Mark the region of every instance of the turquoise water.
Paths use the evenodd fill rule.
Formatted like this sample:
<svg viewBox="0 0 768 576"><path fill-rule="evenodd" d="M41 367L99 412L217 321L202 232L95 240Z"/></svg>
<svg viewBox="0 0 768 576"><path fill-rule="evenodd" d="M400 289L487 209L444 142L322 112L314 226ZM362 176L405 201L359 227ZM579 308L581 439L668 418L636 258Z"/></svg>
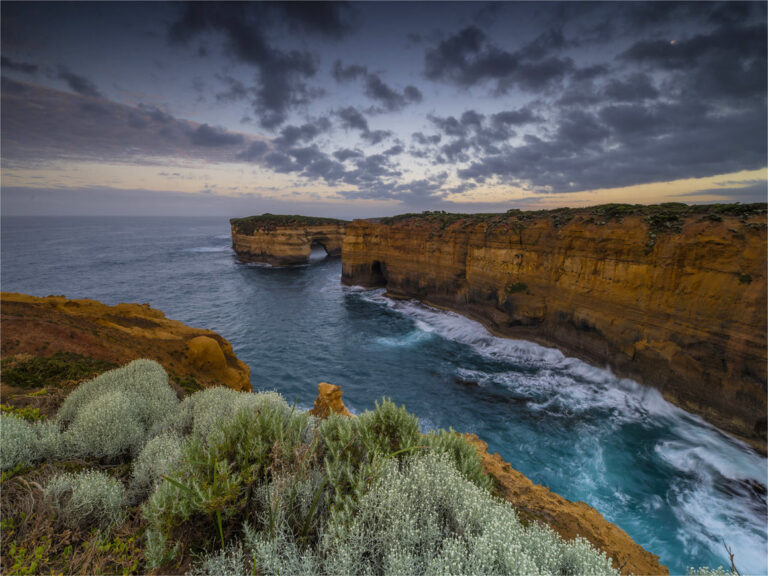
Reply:
<svg viewBox="0 0 768 576"><path fill-rule="evenodd" d="M340 286L340 261L315 259L309 266L279 269L239 263L230 249L229 226L225 219L103 218L3 218L1 290L97 299L107 303L147 302L177 320L218 331L232 343L238 357L249 364L255 389L275 389L304 408L311 407L320 380L342 385L347 406L355 413L373 407L376 400L387 395L420 417L423 428L450 427L476 433L523 474L567 498L590 503L668 565L672 573L684 573L685 567L728 564L721 537L734 549L737 567L744 573L767 574L768 540L766 524L766 460L693 416L665 402L657 392L547 348L525 342L495 338L476 322L415 303L389 300L380 292Z"/></svg>

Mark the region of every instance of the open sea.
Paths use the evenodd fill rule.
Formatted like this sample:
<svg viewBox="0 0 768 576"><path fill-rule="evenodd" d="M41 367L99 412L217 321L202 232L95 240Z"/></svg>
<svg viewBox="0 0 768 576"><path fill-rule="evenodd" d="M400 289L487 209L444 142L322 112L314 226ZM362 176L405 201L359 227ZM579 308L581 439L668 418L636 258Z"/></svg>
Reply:
<svg viewBox="0 0 768 576"><path fill-rule="evenodd" d="M231 342L238 357L250 366L254 389L274 389L304 408L311 407L320 381L342 385L345 403L353 413L373 408L377 400L388 396L418 416L424 430L440 427L476 433L517 470L569 499L588 502L668 566L672 574L684 574L686 567L729 565L722 539L734 550L736 565L742 574L767 574L768 540L766 493L768 466L766 459L702 421L664 401L658 392L561 353L532 343L496 338L475 321L413 302L388 300L381 291L340 286L341 261L316 258L307 267L277 268L239 263L231 249L228 220L221 218L4 218L1 222L1 290L94 299L108 303L145 302L190 325L215 330Z"/></svg>

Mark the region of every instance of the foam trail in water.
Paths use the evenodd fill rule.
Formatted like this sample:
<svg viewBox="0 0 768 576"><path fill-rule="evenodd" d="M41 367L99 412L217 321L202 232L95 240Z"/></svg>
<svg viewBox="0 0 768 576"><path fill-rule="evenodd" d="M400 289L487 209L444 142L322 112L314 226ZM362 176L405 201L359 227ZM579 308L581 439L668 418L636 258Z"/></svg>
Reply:
<svg viewBox="0 0 768 576"><path fill-rule="evenodd" d="M765 574L768 551L765 493L767 462L743 443L725 435L701 419L665 401L657 390L615 376L611 372L565 356L559 351L532 343L495 337L479 323L452 312L438 310L417 302L393 300L384 296L384 290L363 290L347 289L366 300L386 307L413 319L417 329L468 345L485 358L525 369L504 370L494 373L457 368L457 377L477 382L479 386L501 385L526 402L528 410L545 412L551 418L569 418L592 415L594 421L614 427L636 423L663 431L663 438L653 449L661 461L677 472L666 495L645 494L645 504L650 510L669 505L680 524L678 536L693 556L702 548L727 561L722 543L723 536L736 553L737 567L749 573ZM574 472L580 485L587 486L609 483L597 428L593 437L581 439L578 449L590 455L590 465ZM611 500L599 503L606 510L620 506L632 497L616 489Z"/></svg>
<svg viewBox="0 0 768 576"><path fill-rule="evenodd" d="M232 250L231 246L219 246L215 247L199 247L184 249L185 252L200 253L209 253L224 252L228 252Z"/></svg>

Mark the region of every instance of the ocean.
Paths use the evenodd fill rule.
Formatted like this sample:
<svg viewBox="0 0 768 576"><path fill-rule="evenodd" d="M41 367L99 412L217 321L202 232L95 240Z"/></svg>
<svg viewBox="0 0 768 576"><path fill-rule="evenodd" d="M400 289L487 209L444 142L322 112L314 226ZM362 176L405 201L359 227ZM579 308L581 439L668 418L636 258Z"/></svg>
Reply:
<svg viewBox="0 0 768 576"><path fill-rule="evenodd" d="M250 366L253 386L258 390L276 390L305 409L312 405L320 381L342 385L346 406L355 413L373 408L378 400L387 396L419 417L423 430L451 427L458 431L476 433L517 470L568 499L587 502L661 559L673 574L685 573L686 567L730 565L722 540L734 550L736 565L742 573L767 574L768 542L766 491L768 460L698 418L667 403L658 392L547 347L492 336L479 324L454 313L436 310L412 301L392 301L382 291L340 286L341 261L315 257L308 266L278 268L240 263L231 249L228 220L221 218L70 218L4 217L1 222L1 290L94 299L107 303L144 302L189 325L215 330L231 342L238 357Z"/></svg>

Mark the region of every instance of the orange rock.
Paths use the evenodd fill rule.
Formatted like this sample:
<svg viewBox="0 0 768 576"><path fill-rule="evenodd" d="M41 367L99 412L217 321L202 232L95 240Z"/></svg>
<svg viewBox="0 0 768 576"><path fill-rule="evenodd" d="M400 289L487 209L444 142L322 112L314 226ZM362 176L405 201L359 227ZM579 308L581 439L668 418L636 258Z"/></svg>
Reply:
<svg viewBox="0 0 768 576"><path fill-rule="evenodd" d="M236 357L229 342L213 331L190 327L180 322L166 318L163 312L152 308L147 304L119 304L113 307L90 299L71 300L59 295L43 298L5 292L0 295L2 306L2 327L0 352L3 357L19 354L29 354L46 357L59 352L68 352L121 364L140 358L149 358L158 361L172 377L178 379L193 378L202 386L224 385L237 390L251 391L250 368Z"/></svg>
<svg viewBox="0 0 768 576"><path fill-rule="evenodd" d="M329 383L322 382L318 384L318 396L314 403L314 407L308 413L320 418L325 418L332 413L337 413L346 416L352 416L345 406L342 400L342 391L340 387Z"/></svg>
<svg viewBox="0 0 768 576"><path fill-rule="evenodd" d="M523 521L539 521L549 526L567 541L580 535L610 558L615 568L620 569L621 574L650 575L669 574L668 569L659 563L659 557L649 552L634 542L624 530L609 522L595 509L583 502L572 502L552 492L543 486L534 484L525 476L506 463L498 453L489 455L486 443L473 434L465 434L465 438L477 448L485 471L492 477L497 493L511 503Z"/></svg>
<svg viewBox="0 0 768 576"><path fill-rule="evenodd" d="M703 207L681 211L674 213L664 206L629 209L623 217L608 217L591 208L543 212L518 212L480 217L441 214L404 216L391 219L354 221L347 226L342 252L342 283L385 287L392 297L418 298L430 304L455 310L481 322L498 335L531 340L560 350L659 389L667 399L752 444L759 451L766 453L766 350L766 205L730 212Z"/></svg>
<svg viewBox="0 0 768 576"><path fill-rule="evenodd" d="M329 256L340 256L342 243L347 222L330 219L264 215L260 217L253 217L231 220L233 247L240 260L248 262L262 262L278 266L304 264L309 263L312 245L322 245ZM284 224L276 224L271 221L276 218L297 219L294 223L289 220ZM250 224L244 225L240 223L253 219ZM305 219L309 223L301 223Z"/></svg>

